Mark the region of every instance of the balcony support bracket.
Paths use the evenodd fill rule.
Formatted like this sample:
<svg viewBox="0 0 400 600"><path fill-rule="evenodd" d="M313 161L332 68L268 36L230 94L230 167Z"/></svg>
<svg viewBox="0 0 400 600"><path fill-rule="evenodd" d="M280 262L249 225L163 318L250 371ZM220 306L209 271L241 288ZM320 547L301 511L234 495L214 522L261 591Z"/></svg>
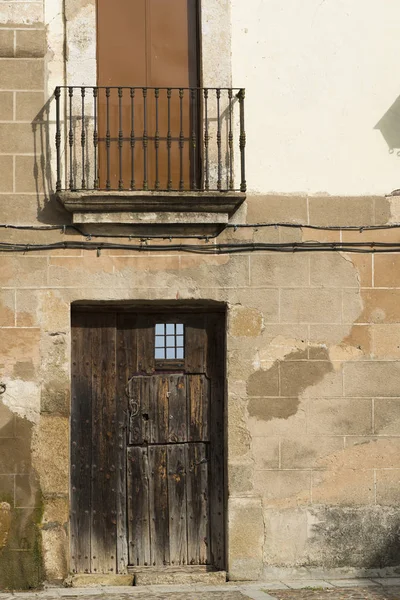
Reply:
<svg viewBox="0 0 400 600"><path fill-rule="evenodd" d="M227 225L231 218L245 200L247 194L240 192L219 192L189 191L185 192L137 191L62 191L57 193L57 198L68 212L72 213L73 223L88 226L99 226L104 233L108 226L123 226L146 232L156 231L165 235L199 233L207 235L219 233Z"/></svg>

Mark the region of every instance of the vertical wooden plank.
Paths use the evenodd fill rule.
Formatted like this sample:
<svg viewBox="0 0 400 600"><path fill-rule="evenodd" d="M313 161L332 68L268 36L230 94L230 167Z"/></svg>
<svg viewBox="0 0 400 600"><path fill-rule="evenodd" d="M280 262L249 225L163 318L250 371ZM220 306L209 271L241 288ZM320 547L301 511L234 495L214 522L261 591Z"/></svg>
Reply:
<svg viewBox="0 0 400 600"><path fill-rule="evenodd" d="M140 412L140 417L142 421L142 429L143 443L149 443L154 437L154 430L155 426L154 419L151 418L151 411L150 406L155 403L151 395L153 390L152 383L152 377L146 376L142 376L140 379L140 404L139 408Z"/></svg>
<svg viewBox="0 0 400 600"><path fill-rule="evenodd" d="M206 320L206 327L209 341L207 359L207 372L211 380L210 393L210 435L211 445L210 468L210 480L209 484L210 492L211 550L211 559L215 567L225 569L225 497L224 492L225 488L224 477L225 473L224 452L225 427L224 422L224 393L225 330L223 314L208 314Z"/></svg>
<svg viewBox="0 0 400 600"><path fill-rule="evenodd" d="M189 422L188 426L189 432L189 440L197 442L200 441L209 441L209 422L210 418L209 385L209 380L204 374L199 375L187 375L188 397L188 402Z"/></svg>
<svg viewBox="0 0 400 600"><path fill-rule="evenodd" d="M91 491L90 480L92 455L91 450L91 368L90 355L91 349L90 328L84 326L84 321L81 314L72 314L72 396L71 419L71 564L74 573L90 572L90 528L91 524L90 513Z"/></svg>
<svg viewBox="0 0 400 600"><path fill-rule="evenodd" d="M168 480L168 504L169 526L169 556L171 565L185 565L187 562L187 529L186 516L187 512L186 487L186 456L185 445L181 444L168 445L167 456Z"/></svg>
<svg viewBox="0 0 400 600"><path fill-rule="evenodd" d="M128 392L129 432L129 444L143 444L143 434L142 427L143 419L141 402L142 404L141 382L142 384L143 379L134 375L127 384Z"/></svg>
<svg viewBox="0 0 400 600"><path fill-rule="evenodd" d="M187 373L206 373L207 365L207 360L208 338L206 330L204 326L204 315L193 315L185 320L186 355L185 358L185 369Z"/></svg>
<svg viewBox="0 0 400 600"><path fill-rule="evenodd" d="M99 314L97 323L92 334L92 440L93 454L97 461L92 463L92 526L91 535L92 573L116 573L116 533L117 529L116 492L117 481L116 472L117 455L116 432L116 415L115 314Z"/></svg>
<svg viewBox="0 0 400 600"><path fill-rule="evenodd" d="M169 375L169 424L168 441L171 443L186 442L188 438L187 431L187 418L186 377L183 375Z"/></svg>
<svg viewBox="0 0 400 600"><path fill-rule="evenodd" d="M155 375L152 377L153 389L150 396L150 417L153 421L154 425L153 436L151 443L159 443L164 444L168 441L169 419L169 394L170 392L169 379L168 375Z"/></svg>
<svg viewBox="0 0 400 600"><path fill-rule="evenodd" d="M129 564L137 566L146 566L150 565L150 542L149 489L149 480L148 447L129 447L127 459L128 467L128 520L129 542Z"/></svg>
<svg viewBox="0 0 400 600"><path fill-rule="evenodd" d="M136 332L136 316L122 314L117 317L117 403L118 438L117 498L117 573L127 573L128 561L127 501L126 460L128 401L126 391L126 384L133 373L137 371Z"/></svg>
<svg viewBox="0 0 400 600"><path fill-rule="evenodd" d="M138 315L137 320L137 344L138 366L138 372L149 374L154 373L154 326L153 319L146 315Z"/></svg>
<svg viewBox="0 0 400 600"><path fill-rule="evenodd" d="M186 447L187 459L186 457L187 471L187 529L188 563L192 565L212 564L210 532L209 503L209 479L208 475L209 467L208 457L209 459L208 445L201 443L189 443Z"/></svg>
<svg viewBox="0 0 400 600"><path fill-rule="evenodd" d="M149 502L150 524L150 535L151 553L150 558L152 566L161 566L170 564L169 548L169 530L168 507L167 463L167 447L163 445L149 447Z"/></svg>

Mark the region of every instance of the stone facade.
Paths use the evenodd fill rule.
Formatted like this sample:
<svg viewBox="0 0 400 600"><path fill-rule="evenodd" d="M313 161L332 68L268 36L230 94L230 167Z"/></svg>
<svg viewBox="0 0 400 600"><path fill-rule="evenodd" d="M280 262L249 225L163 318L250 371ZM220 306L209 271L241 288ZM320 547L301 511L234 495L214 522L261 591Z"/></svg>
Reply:
<svg viewBox="0 0 400 600"><path fill-rule="evenodd" d="M45 249L0 254L0 383L0 478L0 588L32 588L44 581L61 581L69 576L68 509L69 505L70 317L72 302L83 301L217 301L227 306L227 523L228 545L227 569L231 578L261 580L288 574L316 575L322 573L359 575L392 574L400 569L398 498L400 490L400 258L393 247L393 253L299 252L267 251L201 255L166 249L151 252L132 240L132 250ZM68 224L68 217L54 198L52 101L48 89L56 60L51 50L60 40L50 27L41 2L0 2L0 224L33 226ZM397 197L261 194L248 194L241 224L280 223L343 227L338 230L274 227L227 228L215 242L299 243L306 242L373 242L400 243L400 229L349 231L345 227L386 226L399 221ZM2 228L0 234L1 243L42 244L86 239L70 231ZM252 160L250 138L248 162ZM205 241L187 241L204 246Z"/></svg>

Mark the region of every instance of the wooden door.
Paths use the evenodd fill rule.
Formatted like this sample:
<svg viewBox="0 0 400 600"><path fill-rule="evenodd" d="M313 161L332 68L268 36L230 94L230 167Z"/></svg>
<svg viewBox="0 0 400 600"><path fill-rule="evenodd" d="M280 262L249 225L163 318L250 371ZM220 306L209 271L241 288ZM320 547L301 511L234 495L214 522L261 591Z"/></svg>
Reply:
<svg viewBox="0 0 400 600"><path fill-rule="evenodd" d="M151 567L209 565L220 569L225 567L224 516L224 383L224 314L180 314L100 313L76 312L73 316L73 370L71 445L71 542L73 571L78 572L125 572L130 567Z"/></svg>
<svg viewBox="0 0 400 600"><path fill-rule="evenodd" d="M97 0L97 56L98 86L111 86L109 91L99 89L99 188L174 189L189 189L196 180L197 174L194 170L197 163L194 135L197 139L199 98L197 91L184 90L180 92L178 88L196 88L199 84L198 53L198 0ZM145 88L131 91L122 86ZM109 135L109 142L107 150L107 131Z"/></svg>

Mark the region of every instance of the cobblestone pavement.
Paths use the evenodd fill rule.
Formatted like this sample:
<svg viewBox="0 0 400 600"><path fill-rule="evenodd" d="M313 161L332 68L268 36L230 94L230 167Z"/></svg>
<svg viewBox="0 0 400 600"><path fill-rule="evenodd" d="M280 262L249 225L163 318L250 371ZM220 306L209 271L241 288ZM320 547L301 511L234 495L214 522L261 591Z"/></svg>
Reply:
<svg viewBox="0 0 400 600"><path fill-rule="evenodd" d="M48 588L44 590L34 592L0 593L0 600L136 600L213 600L400 600L400 578L386 579L342 580L282 581L259 583L239 583L233 582L222 585L208 586L195 584L189 585L134 587L63 588Z"/></svg>

